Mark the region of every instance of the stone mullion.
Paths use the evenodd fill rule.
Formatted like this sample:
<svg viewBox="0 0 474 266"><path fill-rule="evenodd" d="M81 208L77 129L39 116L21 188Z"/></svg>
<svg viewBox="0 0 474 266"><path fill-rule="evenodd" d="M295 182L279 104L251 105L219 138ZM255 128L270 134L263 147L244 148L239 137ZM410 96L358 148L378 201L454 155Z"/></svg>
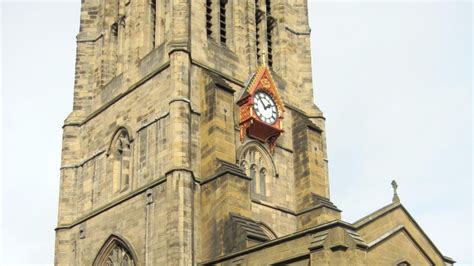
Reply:
<svg viewBox="0 0 474 266"><path fill-rule="evenodd" d="M259 22L256 26L256 28L258 36L258 45L259 53L257 50L257 57L260 57L258 62L256 62L260 65L264 63L265 61L267 64L268 53L267 32L267 19L266 8L264 0L259 0L259 4L258 9L262 12L263 12L260 18ZM257 21L257 14L256 12L256 18L255 18Z"/></svg>
<svg viewBox="0 0 474 266"><path fill-rule="evenodd" d="M229 31L231 38L229 39L230 43L229 48L241 57L245 56L245 50L248 41L246 39L247 35L246 30L247 30L245 20L247 4L245 0L240 0L238 1L229 1L229 5L232 5L232 13L231 11L232 16L230 20L231 24Z"/></svg>
<svg viewBox="0 0 474 266"><path fill-rule="evenodd" d="M243 48L247 57L248 71L247 76L251 74L255 69L258 64L257 59L256 53L257 55L256 40L256 29L255 24L256 26L255 7L254 0L248 0L247 5L245 11L246 21L245 25L246 31L246 35L243 36L242 44L246 44Z"/></svg>
<svg viewBox="0 0 474 266"><path fill-rule="evenodd" d="M225 12L226 18L226 43L225 45L231 50L235 52L235 36L234 32L235 28L234 18L235 14L235 5L237 5L236 1L227 0L228 2L225 7L226 9L226 14Z"/></svg>
<svg viewBox="0 0 474 266"><path fill-rule="evenodd" d="M275 2L277 3L272 4L272 15L277 22L275 26L272 31L272 36L273 64L272 68L275 72L280 73L285 66L286 62L287 53L285 53L285 47L283 39L285 30L285 23L281 21L285 21L285 8L284 3L280 2Z"/></svg>
<svg viewBox="0 0 474 266"><path fill-rule="evenodd" d="M130 48L131 36L132 30L131 32L132 19L131 15L130 4L121 7L122 11L119 19L121 20L119 27L121 31L120 34L119 43L120 47L119 52L120 59L118 63L119 64L119 68L116 75L123 74L124 76L125 86L129 86L127 85L130 84L129 72L130 66L134 62L130 56Z"/></svg>
<svg viewBox="0 0 474 266"><path fill-rule="evenodd" d="M220 26L219 14L220 16L219 7L219 1L221 0L212 0L212 34L211 36L213 40L219 43L220 41Z"/></svg>
<svg viewBox="0 0 474 266"><path fill-rule="evenodd" d="M118 26L116 23L118 19L119 15L118 10L118 2L112 1L106 1L104 8L104 14L103 31L104 37L102 59L102 71L101 84L102 86L109 82L115 75L116 70L117 58L117 50Z"/></svg>
<svg viewBox="0 0 474 266"><path fill-rule="evenodd" d="M141 17L141 27L143 27L142 33L143 45L143 52L141 56L142 57L144 56L154 49L155 45L155 40L154 38L156 33L155 28L156 22L156 10L157 0L142 0L139 6L143 15ZM151 10L155 7L155 11Z"/></svg>

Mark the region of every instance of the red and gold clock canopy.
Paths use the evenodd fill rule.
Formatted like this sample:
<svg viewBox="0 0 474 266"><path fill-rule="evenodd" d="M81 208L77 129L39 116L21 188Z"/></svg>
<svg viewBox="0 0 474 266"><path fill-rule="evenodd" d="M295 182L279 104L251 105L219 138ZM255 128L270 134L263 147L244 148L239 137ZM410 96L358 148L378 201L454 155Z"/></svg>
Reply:
<svg viewBox="0 0 474 266"><path fill-rule="evenodd" d="M240 108L240 120L239 124L240 130L240 138L242 142L246 135L250 138L256 139L261 142L268 143L271 152L273 152L278 137L283 133L282 126L283 114L285 109L277 88L270 71L266 65L262 65L257 70L249 79L240 98L237 102ZM269 120L265 120L260 113L255 98L256 94L258 102L260 95L264 95L264 103L268 103L269 106L259 105L266 109L269 108L273 109L274 115L273 119Z"/></svg>

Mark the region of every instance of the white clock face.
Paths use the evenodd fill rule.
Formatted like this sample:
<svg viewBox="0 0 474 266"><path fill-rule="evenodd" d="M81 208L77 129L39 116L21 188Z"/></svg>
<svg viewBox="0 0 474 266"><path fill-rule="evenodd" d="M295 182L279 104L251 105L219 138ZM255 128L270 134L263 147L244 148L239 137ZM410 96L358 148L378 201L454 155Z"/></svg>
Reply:
<svg viewBox="0 0 474 266"><path fill-rule="evenodd" d="M275 102L271 96L265 92L261 91L258 91L254 96L254 105L253 107L258 117L264 122L271 125L275 123L277 118L278 112Z"/></svg>

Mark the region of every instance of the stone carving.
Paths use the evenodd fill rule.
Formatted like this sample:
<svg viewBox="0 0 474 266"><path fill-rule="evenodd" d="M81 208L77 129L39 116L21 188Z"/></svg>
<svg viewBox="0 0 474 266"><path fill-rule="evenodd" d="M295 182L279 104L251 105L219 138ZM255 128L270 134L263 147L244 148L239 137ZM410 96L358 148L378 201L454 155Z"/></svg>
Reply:
<svg viewBox="0 0 474 266"><path fill-rule="evenodd" d="M140 265L137 261L136 256L132 251L129 244L128 245L126 241L115 235L111 235L99 252L96 258L93 263L94 266L131 266Z"/></svg>
<svg viewBox="0 0 474 266"><path fill-rule="evenodd" d="M393 189L393 195L392 202L400 202L400 199L397 193L398 184L397 183L395 180L392 180L391 184Z"/></svg>
<svg viewBox="0 0 474 266"><path fill-rule="evenodd" d="M109 255L108 255L104 265L109 266L133 266L135 265L133 260L130 254L127 250L122 247L118 246L115 246L111 251Z"/></svg>

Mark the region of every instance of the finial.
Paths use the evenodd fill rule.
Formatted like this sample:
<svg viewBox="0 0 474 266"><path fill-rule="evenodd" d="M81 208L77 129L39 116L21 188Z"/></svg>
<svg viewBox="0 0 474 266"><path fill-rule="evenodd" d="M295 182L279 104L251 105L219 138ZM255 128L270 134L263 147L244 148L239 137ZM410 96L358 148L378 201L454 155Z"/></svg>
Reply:
<svg viewBox="0 0 474 266"><path fill-rule="evenodd" d="M262 53L262 63L265 67L267 64L267 60L266 53L264 50Z"/></svg>
<svg viewBox="0 0 474 266"><path fill-rule="evenodd" d="M398 185L396 181L394 180L393 179L391 183L393 190L393 196L392 201L393 203L400 202L399 195L398 197L397 191Z"/></svg>

